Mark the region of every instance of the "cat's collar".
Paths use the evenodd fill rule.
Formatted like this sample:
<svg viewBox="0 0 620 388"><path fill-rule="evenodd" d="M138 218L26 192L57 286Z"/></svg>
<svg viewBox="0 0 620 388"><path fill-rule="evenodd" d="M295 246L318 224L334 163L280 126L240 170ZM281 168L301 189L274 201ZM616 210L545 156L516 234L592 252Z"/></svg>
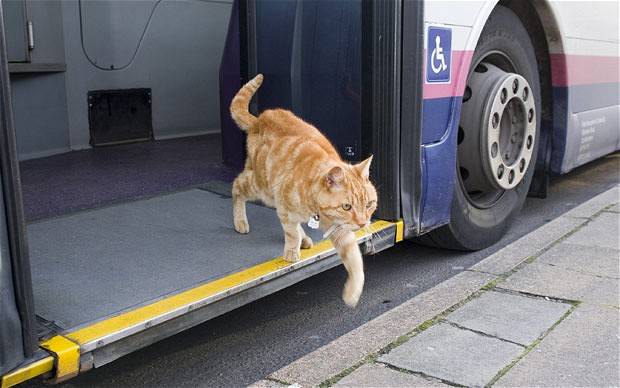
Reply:
<svg viewBox="0 0 620 388"><path fill-rule="evenodd" d="M331 227L327 229L323 235L323 238L329 238L331 234L335 231L338 226L340 226L339 224L335 223L331 226Z"/></svg>

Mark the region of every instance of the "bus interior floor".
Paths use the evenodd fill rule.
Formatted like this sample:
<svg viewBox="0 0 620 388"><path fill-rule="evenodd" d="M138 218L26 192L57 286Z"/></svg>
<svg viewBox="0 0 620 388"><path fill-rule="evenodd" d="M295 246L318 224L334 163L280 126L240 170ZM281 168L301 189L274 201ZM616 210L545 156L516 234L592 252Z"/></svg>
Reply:
<svg viewBox="0 0 620 388"><path fill-rule="evenodd" d="M231 184L238 171L224 166L221 161L220 133L190 137L108 146L70 152L43 158L28 160L20 162L20 175L25 217L28 223L47 218L142 198L146 198L220 181L220 185Z"/></svg>
<svg viewBox="0 0 620 388"><path fill-rule="evenodd" d="M274 259L282 255L283 237L279 220L274 209L252 203L247 204L248 217L253 226L252 233L243 236L234 230L232 219L231 185L237 172L221 164L220 138L220 134L96 148L22 162L20 166L36 312L39 319L53 327L52 332L72 329L127 311ZM321 232L306 230L316 243L322 239Z"/></svg>
<svg viewBox="0 0 620 388"><path fill-rule="evenodd" d="M248 217L254 227L251 233L242 235L234 230L232 220L232 202L229 198L203 189L195 188L150 198L121 203L60 217L49 218L28 225L29 246L36 311L38 316L62 329L69 329L111 316L263 263L282 255L283 237L278 217L273 209L253 204L247 204ZM320 232L307 229L306 233L316 242L322 239Z"/></svg>

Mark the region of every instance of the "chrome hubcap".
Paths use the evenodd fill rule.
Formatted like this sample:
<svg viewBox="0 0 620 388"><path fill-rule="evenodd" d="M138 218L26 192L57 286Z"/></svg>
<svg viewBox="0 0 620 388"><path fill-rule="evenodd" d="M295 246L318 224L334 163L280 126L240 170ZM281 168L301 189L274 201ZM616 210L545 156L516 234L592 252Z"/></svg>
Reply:
<svg viewBox="0 0 620 388"><path fill-rule="evenodd" d="M458 159L462 182L470 198L478 198L487 203L491 198L482 199L492 193L497 196L497 192L514 188L524 177L532 158L536 133L536 113L534 97L531 88L526 79L518 74L507 72L487 62L482 62L476 68L469 78L463 100L459 133Z"/></svg>

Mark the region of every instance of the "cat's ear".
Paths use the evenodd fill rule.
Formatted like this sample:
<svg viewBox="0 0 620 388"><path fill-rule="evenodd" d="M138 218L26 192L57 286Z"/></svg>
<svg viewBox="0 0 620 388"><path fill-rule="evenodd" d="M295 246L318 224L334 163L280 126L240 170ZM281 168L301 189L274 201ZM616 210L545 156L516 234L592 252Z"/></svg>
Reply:
<svg viewBox="0 0 620 388"><path fill-rule="evenodd" d="M365 160L354 166L354 168L360 176L364 179L368 179L369 177L370 166L373 158L372 154L370 157Z"/></svg>
<svg viewBox="0 0 620 388"><path fill-rule="evenodd" d="M344 172L341 166L336 166L328 171L326 178L326 182L327 186L330 191L340 191L343 187L341 183L344 178Z"/></svg>

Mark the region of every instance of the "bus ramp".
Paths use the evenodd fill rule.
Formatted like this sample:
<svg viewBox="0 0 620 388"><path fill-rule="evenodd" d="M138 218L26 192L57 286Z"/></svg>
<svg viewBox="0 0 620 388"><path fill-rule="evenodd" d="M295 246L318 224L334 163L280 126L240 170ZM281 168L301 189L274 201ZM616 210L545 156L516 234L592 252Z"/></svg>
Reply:
<svg viewBox="0 0 620 388"><path fill-rule="evenodd" d="M316 243L311 249L302 250L302 261L293 264L282 260L283 233L275 210L251 203L246 204L251 233L244 235L238 234L232 226L232 201L228 197L198 188L129 202L32 223L28 226L29 242L36 309L42 328L43 346L57 355L55 381L61 381L91 368L106 364L128 353L224 313L337 265L341 262L330 242L322 238L321 231L305 230ZM402 239L402 223L376 221L366 230L357 232L358 243L367 243L369 251L389 246ZM64 354L74 354L79 353L79 358L57 356Z"/></svg>

